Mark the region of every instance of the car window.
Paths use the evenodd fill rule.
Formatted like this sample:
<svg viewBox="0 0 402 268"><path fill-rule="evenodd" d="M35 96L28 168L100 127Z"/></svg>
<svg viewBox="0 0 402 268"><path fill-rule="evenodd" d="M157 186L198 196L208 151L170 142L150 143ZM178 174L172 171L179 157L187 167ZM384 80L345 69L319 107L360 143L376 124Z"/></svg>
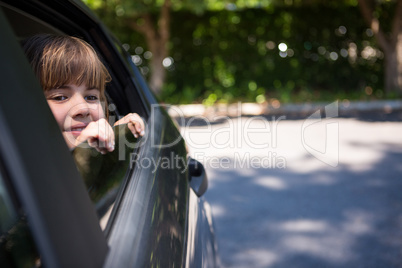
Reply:
<svg viewBox="0 0 402 268"><path fill-rule="evenodd" d="M124 184L124 178L127 178L134 167L133 154L138 148L131 144L135 141L133 136L127 127L114 127L115 133L116 148L115 152L104 155L99 154L95 149L82 147L73 150L72 155L87 187L88 193L96 208L100 220L100 224L103 229L107 227L108 220L119 194L120 190ZM42 33L61 34L67 34L81 37L91 44L96 50L104 50L102 41L95 31L86 31L84 27L78 29L72 20L70 25L67 19L57 20L57 24L52 23L53 18L47 18L48 14L41 15L40 10L34 14L29 14L29 10L23 10L5 4L0 5L3 10L18 40L22 41L26 38L33 35ZM111 51L106 49L109 54L105 55L99 51L98 56L104 60L107 68L112 76L112 81L107 85L106 92L108 100L109 120L113 126L113 121L117 120L122 116L129 112L137 112L142 116L146 116L146 112L139 104L143 103L135 89L129 82L129 75L122 76L121 67L115 62L108 64L106 57L110 57ZM117 60L113 57L113 61Z"/></svg>
<svg viewBox="0 0 402 268"><path fill-rule="evenodd" d="M113 39L113 43L120 55L127 70L129 71L134 84L135 84L136 88L140 89L139 91L145 95L141 97L147 109L147 114L149 115L150 114L151 104L157 104L157 101L154 96L149 89L147 84L144 78L139 70L132 60L132 56L124 49L122 47L118 41ZM147 102L152 100L152 103Z"/></svg>
<svg viewBox="0 0 402 268"><path fill-rule="evenodd" d="M33 239L25 216L22 209L17 206L15 201L10 193L10 191L5 179L5 174L0 164L0 243L0 267L41 267L41 261Z"/></svg>
<svg viewBox="0 0 402 268"><path fill-rule="evenodd" d="M121 185L125 178L129 176L135 165L138 149L141 144L141 140L134 137L129 128L125 124L113 127L115 135L115 151L106 154L102 154L90 146L86 142L76 147L72 152L73 157L87 187L90 198L95 204L100 221L102 229L105 229L112 210L114 206Z"/></svg>

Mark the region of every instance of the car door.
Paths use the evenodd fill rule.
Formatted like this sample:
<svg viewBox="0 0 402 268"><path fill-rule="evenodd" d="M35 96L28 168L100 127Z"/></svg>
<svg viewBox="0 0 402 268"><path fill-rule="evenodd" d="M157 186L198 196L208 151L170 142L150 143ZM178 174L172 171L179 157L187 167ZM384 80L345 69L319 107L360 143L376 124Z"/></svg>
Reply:
<svg viewBox="0 0 402 268"><path fill-rule="evenodd" d="M0 44L0 77L1 81L0 100L0 154L3 175L3 179L7 178L8 187L3 190L13 201L11 206L17 213L15 224L22 218L27 218L29 231L32 235L42 263L49 267L99 267L104 261L107 250L106 240L99 226L98 220L92 204L85 190L84 185L52 115L43 96L39 85L27 61L11 28L2 11L0 9L0 33L2 37ZM12 233L12 228L2 233L2 238L7 238ZM15 258L21 258L17 254Z"/></svg>
<svg viewBox="0 0 402 268"><path fill-rule="evenodd" d="M62 267L87 267L98 266L103 261L104 267L148 267L152 266L171 267L183 266L192 267L216 267L216 250L210 213L203 201L194 192L201 194L205 189L206 178L199 171L191 172L184 141L168 114L156 101L139 72L115 40L82 3L62 1L2 1L8 22L12 25L14 32L4 36L8 38L15 54L7 59L18 58L13 70L5 73L10 89L19 85L28 98L22 104L26 109L18 113L22 118L25 113L36 118L28 123L29 127L37 126L46 130L29 137L42 141L34 145L51 145L44 161L38 162L40 158L36 157L36 167L48 170L46 163L50 166L46 179L55 181L41 183L44 178L37 179L38 174L34 173L31 179L53 193L34 192L27 196L40 199L43 203L36 208L25 208L42 229L31 229L35 240L46 264L58 263ZM147 124L146 134L135 146L124 146L129 152L127 169L119 180L118 188L113 194L106 207L98 201L88 202L82 177L78 173L71 156L66 147L43 97L40 88L18 46L18 42L29 35L43 31L50 33L75 35L84 38L96 49L112 76L112 83L106 88L114 117L137 111ZM73 221L71 232L76 232L70 237L68 227L64 233L57 228L51 233L46 233L49 240L54 239L65 247L72 247L77 250L59 257L47 243L41 242L44 226L52 228L61 222L67 225ZM4 114L15 114L18 109L8 110L7 106L13 106L17 98L4 99ZM79 210L57 216L53 202L59 196L62 211ZM5 149L34 158L36 152L32 149L28 154L19 148ZM56 239L57 230L63 236L69 236L65 244ZM40 209L50 218L45 221L35 213ZM5 128L23 131L23 127L15 123ZM64 184L72 184L71 189L67 187L65 193L58 193ZM74 245L82 240L87 241L83 245L87 251ZM14 139L24 139L22 134L17 135L7 134ZM79 260L83 255L94 262L89 263ZM10 165L19 161L6 159ZM45 122L35 123L40 116ZM22 169L28 164L24 162L20 164ZM102 233L97 220L101 220ZM52 153L56 155L54 166ZM17 197L25 193L17 191ZM4 48L3 53L8 53L8 48ZM2 94L7 95L7 91L2 89ZM35 105L31 103L27 100L34 100ZM35 108L37 112L28 112ZM60 177L57 170L63 173ZM12 124L10 117L8 124ZM82 224L82 230L78 230Z"/></svg>

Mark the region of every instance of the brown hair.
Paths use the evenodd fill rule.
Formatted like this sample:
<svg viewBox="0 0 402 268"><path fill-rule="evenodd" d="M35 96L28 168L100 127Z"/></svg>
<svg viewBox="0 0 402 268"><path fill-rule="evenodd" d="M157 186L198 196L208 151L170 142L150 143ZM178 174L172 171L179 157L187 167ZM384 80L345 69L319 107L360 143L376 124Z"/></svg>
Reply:
<svg viewBox="0 0 402 268"><path fill-rule="evenodd" d="M59 87L71 83L75 84L79 86L84 84L89 88L96 88L100 90L100 100L106 102L105 91L106 82L110 82L111 78L109 73L104 65L100 60L95 51L88 43L81 39L70 36L60 36L44 34L31 37L24 42L23 47L26 55L44 91Z"/></svg>

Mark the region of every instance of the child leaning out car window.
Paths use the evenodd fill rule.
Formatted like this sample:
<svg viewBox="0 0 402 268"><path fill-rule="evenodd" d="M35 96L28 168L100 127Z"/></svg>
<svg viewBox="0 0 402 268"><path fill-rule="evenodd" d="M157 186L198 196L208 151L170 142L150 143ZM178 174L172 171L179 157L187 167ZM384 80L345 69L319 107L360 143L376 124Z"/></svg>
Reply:
<svg viewBox="0 0 402 268"><path fill-rule="evenodd" d="M102 107L106 107L105 84L111 80L109 73L96 54L93 48L86 42L78 38L69 36L43 35L37 35L25 40L23 47L26 55L43 89L46 99L68 145L71 149L85 141L92 147L104 154L114 150L114 134L111 126L107 120L107 113ZM140 116L135 113L130 113L118 121L113 125L128 124L129 128L135 137L143 136L145 128L144 123Z"/></svg>

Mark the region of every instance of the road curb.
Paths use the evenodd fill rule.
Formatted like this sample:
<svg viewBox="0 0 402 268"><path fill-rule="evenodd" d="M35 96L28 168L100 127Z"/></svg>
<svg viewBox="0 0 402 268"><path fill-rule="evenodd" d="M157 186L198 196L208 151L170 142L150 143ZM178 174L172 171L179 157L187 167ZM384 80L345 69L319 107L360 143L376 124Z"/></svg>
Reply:
<svg viewBox="0 0 402 268"><path fill-rule="evenodd" d="M208 107L201 104L177 105L168 105L167 110L170 116L177 118L178 117L211 117L226 116L230 117L241 116L252 116L265 115L263 116L276 115L301 114L302 115L311 114L330 105L336 105L338 108L339 114L348 114L356 112L363 112L376 111L385 113L389 113L398 110L402 110L402 100L363 101L352 101L345 100L341 101L316 103L288 104L281 104L278 102L273 102L269 104L248 103L218 104Z"/></svg>

